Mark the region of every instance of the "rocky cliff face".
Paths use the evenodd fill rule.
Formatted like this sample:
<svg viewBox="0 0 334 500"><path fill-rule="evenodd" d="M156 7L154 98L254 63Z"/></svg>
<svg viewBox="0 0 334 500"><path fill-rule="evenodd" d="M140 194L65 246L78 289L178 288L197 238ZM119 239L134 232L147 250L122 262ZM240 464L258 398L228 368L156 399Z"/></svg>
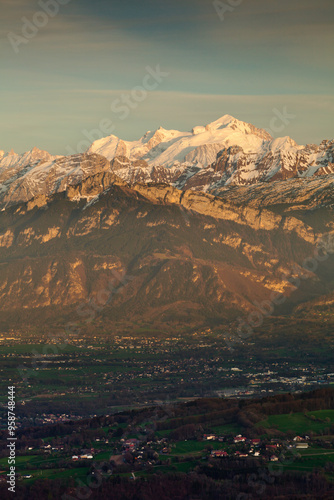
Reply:
<svg viewBox="0 0 334 500"><path fill-rule="evenodd" d="M333 190L334 176L329 176L323 179L296 180L292 189L284 191L286 183L282 182L282 189L279 182L269 186L265 192L260 187L227 189L218 192L219 197L190 190L182 191L168 184L150 184L136 183L130 188L125 182L110 171L105 171L88 177L78 184L71 185L63 192L67 199L75 203L85 199L87 206L98 203L100 199L115 187L120 187L123 193L129 197L148 201L153 204L166 206L174 205L185 212L199 214L219 220L232 221L256 230L270 231L283 227L286 231L293 230L300 237L314 244L317 238L321 236L321 230L318 235L316 231L304 221L291 215L299 209L307 212L311 209L326 207L331 208L334 200ZM42 195L28 202L26 206L29 211L36 207L40 208L47 205L52 198ZM288 205L288 207L281 207L280 212L271 209L276 205Z"/></svg>
<svg viewBox="0 0 334 500"><path fill-rule="evenodd" d="M288 213L298 210L310 214L315 210L325 207L328 209L333 208L334 174L307 178L290 179L289 181L276 181L272 183L263 183L242 187L234 185L213 189L210 193L222 199L238 205L245 205L255 207L269 207L273 209L276 206Z"/></svg>
<svg viewBox="0 0 334 500"><path fill-rule="evenodd" d="M123 179L132 186L137 182L153 183L167 182L180 189L189 189L206 192L214 192L226 186L245 186L294 179L304 179L334 174L334 141L325 141L319 146L310 145L302 148L296 145L290 140L283 142L282 148L276 146L272 149L258 153L252 152L245 152L242 147L236 145L225 148L219 145L215 161L211 164L204 168L190 162L176 164L172 167L156 166L151 166L145 161L132 161L127 158L114 158L111 162L111 168ZM189 154L188 159L196 153ZM205 150L204 145L201 150Z"/></svg>
<svg viewBox="0 0 334 500"><path fill-rule="evenodd" d="M210 191L229 185L251 185L259 183L272 182L297 178L306 178L334 173L334 141L324 141L320 146L310 145L303 147L298 146L289 137L279 142L274 141L264 154L245 153L243 149L238 146L234 146L223 150L218 153L216 161L206 169L198 172L185 183L184 187Z"/></svg>

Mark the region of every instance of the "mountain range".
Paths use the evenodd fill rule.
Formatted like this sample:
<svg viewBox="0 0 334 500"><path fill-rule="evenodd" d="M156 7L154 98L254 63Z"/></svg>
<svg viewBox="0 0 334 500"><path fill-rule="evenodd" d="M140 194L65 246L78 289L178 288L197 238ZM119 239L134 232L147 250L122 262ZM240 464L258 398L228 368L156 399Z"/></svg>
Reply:
<svg viewBox="0 0 334 500"><path fill-rule="evenodd" d="M297 146L291 139L273 140L266 132L226 116L208 126L195 128L191 133L159 130L134 143L124 143L113 136L96 142L85 153L64 157L56 157L36 149L22 155L1 154L0 269L0 327L2 331L43 327L63 327L66 321L76 321L90 328L106 330L150 326L172 330L183 327L231 325L269 300L273 293L284 294L287 300L283 310L277 308L273 313L319 318L329 313L334 303L334 239L333 142L326 141L319 146ZM314 268L305 269L304 263L314 260L319 245L325 244L329 255ZM104 298L109 285L115 282L115 274L127 277L124 287L116 280L116 291L111 300ZM88 325L85 312L93 310L95 319ZM255 150L264 163L255 165ZM300 275L305 277L296 285Z"/></svg>
<svg viewBox="0 0 334 500"><path fill-rule="evenodd" d="M21 155L0 151L0 203L3 207L17 202L26 201L40 194L48 195L59 192L93 174L102 171L111 170L130 185L138 183L167 183L183 190L189 189L211 193L217 193L222 187L239 185L244 186L293 178L304 178L316 177L334 173L334 140L325 140L319 145L300 146L289 137L273 139L267 131L225 115L221 118L205 126L195 126L191 132L181 132L177 130L166 130L161 127L155 131L147 133L137 141L124 141L113 135L94 142L84 154L65 156L53 156L36 148Z"/></svg>

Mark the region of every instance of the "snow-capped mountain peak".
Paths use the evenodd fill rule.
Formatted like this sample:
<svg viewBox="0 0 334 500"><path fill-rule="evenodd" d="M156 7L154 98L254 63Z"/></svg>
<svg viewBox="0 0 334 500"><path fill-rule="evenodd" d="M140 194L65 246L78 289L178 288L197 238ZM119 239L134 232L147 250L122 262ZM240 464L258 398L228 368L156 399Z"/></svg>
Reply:
<svg viewBox="0 0 334 500"><path fill-rule="evenodd" d="M313 144L301 146L288 136L274 139L266 130L258 128L251 124L239 120L230 115L223 116L205 125L197 125L187 132L160 127L155 130L149 131L137 140L127 141L113 135L95 141L84 155L74 155L67 157L55 157L45 151L35 148L20 155L13 152L7 154L0 150L0 201L6 204L25 201L40 193L49 194L64 189L70 184L77 183L94 172L112 170L130 185L137 183L161 182L173 184L177 188L210 192L214 192L228 185L246 185L302 177L310 177L334 173L334 141L327 140L318 145Z"/></svg>
<svg viewBox="0 0 334 500"><path fill-rule="evenodd" d="M189 133L176 130L167 130L161 127L154 131L150 131L137 141L123 141L113 136L95 142L89 149L89 153L96 152L111 160L118 156L122 156L122 161L112 161L112 168L117 169L117 174L129 183L139 182L172 182L176 187L208 191L230 184L246 185L260 182L304 176L317 175L334 172L333 159L333 141L324 142L319 146L301 146L288 136L274 139L267 131L237 119L230 115L224 115L216 120L205 125L195 125Z"/></svg>
<svg viewBox="0 0 334 500"><path fill-rule="evenodd" d="M291 137L287 136L284 137L271 140L270 148L272 151L283 150L295 149L299 150L303 149L304 146L299 146Z"/></svg>
<svg viewBox="0 0 334 500"><path fill-rule="evenodd" d="M243 126L247 126L248 124L237 119L230 115L227 114L214 121L212 122L211 122L205 126L206 130L210 130L213 131L226 128L240 128L240 132L242 130Z"/></svg>
<svg viewBox="0 0 334 500"><path fill-rule="evenodd" d="M249 134L253 134L258 136L263 139L268 140L272 139L271 135L263 129L258 128L253 125L243 121L237 119L230 115L226 114L220 118L206 125L205 129L213 132L218 130L227 129L233 132L239 132L246 135Z"/></svg>
<svg viewBox="0 0 334 500"><path fill-rule="evenodd" d="M250 124L240 121L229 115L225 115L220 118L206 125L197 125L189 132L174 130L168 130L161 127L153 132L149 131L137 141L124 141L113 135L94 142L87 152L100 154L111 160L117 155L127 156L130 160L141 159L146 160L150 166L156 165L170 167L181 164L192 164L201 167L206 167L215 161L218 152L225 147L229 147L237 144L246 151L257 150L262 147L263 141L269 141L273 139L265 130L259 129Z"/></svg>
<svg viewBox="0 0 334 500"><path fill-rule="evenodd" d="M48 153L47 151L41 150L36 147L22 154L17 154L12 150L9 152L2 155L0 163L0 169L2 170L8 168L21 168L35 164L45 160L49 160L57 157Z"/></svg>

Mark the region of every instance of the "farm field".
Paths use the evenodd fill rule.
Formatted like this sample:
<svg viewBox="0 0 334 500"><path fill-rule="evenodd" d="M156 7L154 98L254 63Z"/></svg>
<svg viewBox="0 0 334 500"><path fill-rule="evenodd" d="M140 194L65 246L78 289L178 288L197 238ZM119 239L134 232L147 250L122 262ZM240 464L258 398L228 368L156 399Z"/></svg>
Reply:
<svg viewBox="0 0 334 500"><path fill-rule="evenodd" d="M235 423L231 424L226 424L222 425L214 426L211 427L212 431L219 435L234 434L234 435L238 434L242 431L242 427L239 425Z"/></svg>
<svg viewBox="0 0 334 500"><path fill-rule="evenodd" d="M292 459L292 463L284 464L284 460L282 463L282 467L284 470L303 471L313 471L314 469L328 467L329 464L334 464L334 451L333 449L331 450L323 448L312 448L305 450L298 450L298 458ZM334 465L331 468L330 474L334 479Z"/></svg>
<svg viewBox="0 0 334 500"><path fill-rule="evenodd" d="M297 434L307 434L311 432L317 434L331 427L334 423L334 410L321 410L317 411L309 412L306 414L298 413L279 415L274 415L268 416L268 418L256 424L257 427L272 428L285 433L291 431Z"/></svg>
<svg viewBox="0 0 334 500"><path fill-rule="evenodd" d="M30 470L26 472L26 475L30 475L33 477L24 479L22 480L27 484L33 484L36 480L45 479L61 479L65 481L73 478L78 480L85 481L89 472L89 467L82 467L75 469L61 469L57 468L53 469L42 469Z"/></svg>

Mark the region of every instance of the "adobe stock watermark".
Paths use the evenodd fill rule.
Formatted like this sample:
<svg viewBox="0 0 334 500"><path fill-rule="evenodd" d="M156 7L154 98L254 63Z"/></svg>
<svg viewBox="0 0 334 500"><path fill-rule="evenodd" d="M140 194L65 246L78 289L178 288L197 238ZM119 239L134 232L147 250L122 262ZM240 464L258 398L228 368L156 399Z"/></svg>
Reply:
<svg viewBox="0 0 334 500"><path fill-rule="evenodd" d="M270 119L269 128L264 129L272 136L275 134L283 132L284 130L297 116L288 112L287 106L284 106L281 111L274 107L272 111L274 116Z"/></svg>
<svg viewBox="0 0 334 500"><path fill-rule="evenodd" d="M226 0L225 2L218 0L214 0L213 2L213 6L217 15L218 15L219 19L223 22L225 19L226 14L231 13L235 11L236 7L240 6L243 2L243 0Z"/></svg>
<svg viewBox="0 0 334 500"><path fill-rule="evenodd" d="M233 353L235 344L240 343L254 334L254 328L258 328L263 325L264 318L273 314L276 307L283 305L289 298L282 293L273 291L268 299L260 303L254 301L253 304L255 306L254 310L250 312L246 320L240 317L236 320L238 321L237 334L229 338L225 338L225 342L229 350ZM334 251L334 234L330 233L323 236L315 248L313 256L306 258L301 265L302 270L296 266L289 272L285 272L281 277L282 281L287 281L297 289L301 286L302 280L306 280L310 277L310 273L316 273L320 263L325 262Z"/></svg>
<svg viewBox="0 0 334 500"><path fill-rule="evenodd" d="M149 93L157 89L170 74L170 72L162 71L159 64L152 68L150 65L145 67L146 73L143 78L141 84L132 88L132 90L127 93L122 93L119 98L114 99L110 105L110 109L120 120L124 120L130 116L132 110L134 110L148 97ZM70 146L66 147L68 154L72 155L85 152L90 147L93 142L113 133L117 127L110 118L103 118L100 122L97 128L90 130L82 129L82 134L85 138L85 140L80 141L77 145L75 149Z"/></svg>
<svg viewBox="0 0 334 500"><path fill-rule="evenodd" d="M44 28L48 23L50 19L55 17L60 12L60 7L68 4L72 0L38 0L37 3L41 10L36 10L31 19L29 19L25 16L21 18L22 24L21 33L19 34L12 32L7 33L7 37L15 53L19 54L19 48L22 44L25 45L36 36L40 29Z"/></svg>
<svg viewBox="0 0 334 500"><path fill-rule="evenodd" d="M169 395L167 395L166 400L159 403L154 409L154 413L149 419L146 425L146 432L145 434L140 431L138 433L138 437L139 441L143 441L147 438L147 434L153 433L157 431L159 423L163 423L170 418L174 417L174 411L176 407L176 404L170 401ZM124 433L123 437L126 437L128 433Z"/></svg>
<svg viewBox="0 0 334 500"><path fill-rule="evenodd" d="M103 473L101 467L97 466L94 471L89 473L84 482L80 479L76 478L77 485L73 493L75 496L65 493L62 495L61 500L88 500L92 494L94 490L98 489L103 485L103 480L111 476L112 473Z"/></svg>

